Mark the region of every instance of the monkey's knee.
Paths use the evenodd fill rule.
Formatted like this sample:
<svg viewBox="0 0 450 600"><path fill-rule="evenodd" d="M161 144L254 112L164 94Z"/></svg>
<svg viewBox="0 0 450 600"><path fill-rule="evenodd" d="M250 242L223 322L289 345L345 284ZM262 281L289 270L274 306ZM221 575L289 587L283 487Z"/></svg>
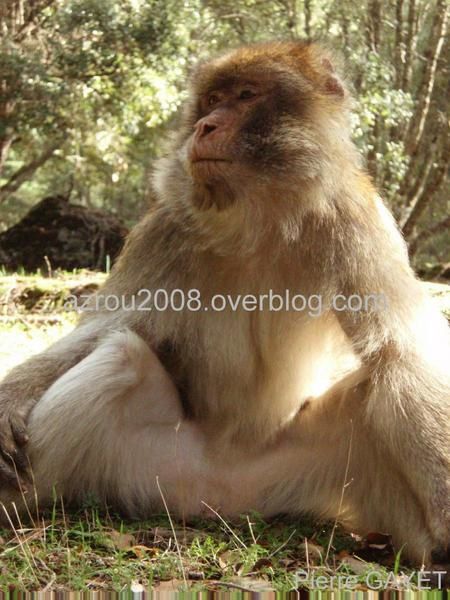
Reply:
<svg viewBox="0 0 450 600"><path fill-rule="evenodd" d="M72 417L85 431L90 421L99 425L107 421L108 416L125 418L129 416L133 420L143 418L145 422L177 421L181 416L181 406L176 388L156 355L140 337L129 330L111 333L92 353L57 380L44 395L32 412L30 423L33 428L48 428L49 421L59 429L68 429Z"/></svg>
<svg viewBox="0 0 450 600"><path fill-rule="evenodd" d="M115 476L114 469L119 470L123 449L120 440L126 439L128 448L137 440L144 427L162 423L177 423L181 416L181 408L176 389L156 356L139 336L127 330L109 335L93 352L54 383L34 408L30 418L30 434L29 451L39 496L50 497L53 485L57 482L62 493L71 496L87 491L95 491L103 480L105 487Z"/></svg>
<svg viewBox="0 0 450 600"><path fill-rule="evenodd" d="M183 418L182 406L176 386L157 356L144 340L130 330L114 334L105 343L117 348L119 354L118 360L122 362L125 371L130 370L131 377L135 379L136 383L130 392L122 395L123 403L129 420L139 425L146 423L169 424L176 423Z"/></svg>

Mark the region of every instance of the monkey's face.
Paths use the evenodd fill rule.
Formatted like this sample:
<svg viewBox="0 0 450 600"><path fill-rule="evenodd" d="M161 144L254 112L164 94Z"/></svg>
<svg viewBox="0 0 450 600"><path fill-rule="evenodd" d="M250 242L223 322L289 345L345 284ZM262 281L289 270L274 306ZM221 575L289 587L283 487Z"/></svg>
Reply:
<svg viewBox="0 0 450 600"><path fill-rule="evenodd" d="M275 43L247 47L200 66L192 81L191 99L187 104L184 127L181 134L181 154L185 170L192 181L196 204L224 207L251 190L260 197L267 191L289 189L317 177L324 161L324 144L327 136L325 115L332 119L344 96L344 91L328 60L313 53L310 46L300 43Z"/></svg>

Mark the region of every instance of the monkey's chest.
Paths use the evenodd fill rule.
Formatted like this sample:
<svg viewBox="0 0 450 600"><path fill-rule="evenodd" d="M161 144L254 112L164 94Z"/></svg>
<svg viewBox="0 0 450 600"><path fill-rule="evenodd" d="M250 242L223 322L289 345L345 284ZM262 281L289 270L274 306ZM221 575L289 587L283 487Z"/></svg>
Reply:
<svg viewBox="0 0 450 600"><path fill-rule="evenodd" d="M162 361L173 377L180 391L187 415L200 420L209 422L217 429L233 430L244 435L255 433L268 438L291 421L306 400L325 391L333 381L333 333L329 317L320 317L313 320L303 315L294 315L289 312L252 312L229 310L192 315L172 340L167 339L160 345L159 352Z"/></svg>

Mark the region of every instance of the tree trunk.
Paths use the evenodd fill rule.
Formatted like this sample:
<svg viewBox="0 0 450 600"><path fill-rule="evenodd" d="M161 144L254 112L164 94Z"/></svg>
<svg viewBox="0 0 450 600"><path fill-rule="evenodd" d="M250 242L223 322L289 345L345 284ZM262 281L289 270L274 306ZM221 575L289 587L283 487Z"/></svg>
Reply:
<svg viewBox="0 0 450 600"><path fill-rule="evenodd" d="M2 175L3 171L9 152L11 146L14 140L14 136L11 135L0 139L0 178Z"/></svg>
<svg viewBox="0 0 450 600"><path fill-rule="evenodd" d="M405 91L408 89L412 71L413 56L413 52L415 48L416 40L415 34L416 12L415 0L409 0L407 23L407 27L405 43L405 52L402 76L401 88Z"/></svg>
<svg viewBox="0 0 450 600"><path fill-rule="evenodd" d="M407 134L406 147L406 152L411 155L415 155L422 139L429 112L435 82L437 66L445 41L448 18L448 7L445 0L438 0L436 7L436 11L432 31L430 46L426 54L429 58L426 63L422 85L423 91L420 96L416 111L411 120L411 125Z"/></svg>

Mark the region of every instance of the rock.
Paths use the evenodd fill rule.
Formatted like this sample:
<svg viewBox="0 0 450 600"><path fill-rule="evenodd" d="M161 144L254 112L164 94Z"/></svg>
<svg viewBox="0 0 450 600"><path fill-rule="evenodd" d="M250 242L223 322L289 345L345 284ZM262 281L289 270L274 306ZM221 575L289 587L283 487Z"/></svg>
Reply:
<svg viewBox="0 0 450 600"><path fill-rule="evenodd" d="M0 264L10 272L22 268L29 272L33 272L39 269L46 274L56 269L70 270L81 268L96 270L105 270L108 255L112 263L118 255L122 247L127 230L117 217L102 211L89 209L82 206L71 204L63 196L52 196L44 199L32 208L21 221L0 235Z"/></svg>

